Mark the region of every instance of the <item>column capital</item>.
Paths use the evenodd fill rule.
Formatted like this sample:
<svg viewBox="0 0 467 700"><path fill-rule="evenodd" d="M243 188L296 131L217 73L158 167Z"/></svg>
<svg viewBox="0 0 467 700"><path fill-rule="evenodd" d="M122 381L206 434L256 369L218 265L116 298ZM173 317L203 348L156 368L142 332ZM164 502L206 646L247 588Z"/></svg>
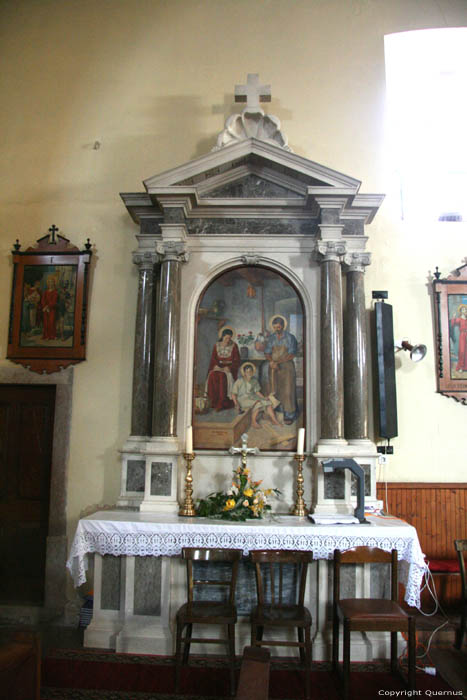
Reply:
<svg viewBox="0 0 467 700"><path fill-rule="evenodd" d="M152 270L157 263L158 263L160 259L158 253L151 251L145 251L137 250L132 252L133 263L137 265L140 270Z"/></svg>
<svg viewBox="0 0 467 700"><path fill-rule="evenodd" d="M340 263L346 252L346 244L342 241L319 241L316 246L316 259L320 262L328 262L332 261Z"/></svg>
<svg viewBox="0 0 467 700"><path fill-rule="evenodd" d="M353 272L365 272L365 267L371 264L371 253L367 252L353 252L345 254L343 261L346 266L348 267L348 271Z"/></svg>
<svg viewBox="0 0 467 700"><path fill-rule="evenodd" d="M161 262L167 262L171 261L182 262L188 262L189 258L189 254L185 241L169 240L164 241L158 241L156 244L156 250L160 258Z"/></svg>

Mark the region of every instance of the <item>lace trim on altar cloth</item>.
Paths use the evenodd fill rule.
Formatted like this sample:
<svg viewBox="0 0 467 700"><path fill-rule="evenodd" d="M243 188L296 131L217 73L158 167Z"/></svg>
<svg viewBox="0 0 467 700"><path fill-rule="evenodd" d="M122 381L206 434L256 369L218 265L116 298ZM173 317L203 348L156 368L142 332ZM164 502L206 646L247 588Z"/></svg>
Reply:
<svg viewBox="0 0 467 700"><path fill-rule="evenodd" d="M420 588L426 567L416 532L412 527L396 527L397 532L391 533L390 528L380 528L385 531L380 534L372 530L351 532L352 526L346 526L343 532L329 531L317 533L315 528L309 533L300 530L295 533L292 528L276 528L270 532L270 526L250 531L235 526L183 525L165 527L164 531L133 531L124 531L130 523L118 523L121 532L116 532L115 523L107 523L100 521L80 521L73 543L67 565L77 587L86 581L87 553L120 556L179 556L183 547L228 548L241 549L246 556L252 549L278 549L312 551L314 559L332 559L335 548L342 551L358 546L378 547L388 552L397 548L400 564L400 580L406 586L405 601L412 606L420 606ZM113 525L106 531L105 525ZM402 536L401 529L407 530ZM101 528L96 528L97 522Z"/></svg>

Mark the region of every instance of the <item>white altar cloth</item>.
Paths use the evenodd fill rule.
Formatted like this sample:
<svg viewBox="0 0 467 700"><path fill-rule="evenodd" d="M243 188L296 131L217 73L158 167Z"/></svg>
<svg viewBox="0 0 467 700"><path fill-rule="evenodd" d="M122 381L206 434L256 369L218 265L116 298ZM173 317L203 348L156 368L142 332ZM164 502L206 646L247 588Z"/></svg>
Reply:
<svg viewBox="0 0 467 700"><path fill-rule="evenodd" d="M67 565L76 587L85 582L88 565L87 553L120 556L179 556L183 547L235 548L242 549L246 556L252 549L278 549L312 551L314 559L332 559L335 549L345 550L360 545L377 547L387 551L397 548L400 565L400 577L406 588L405 599L408 605L420 606L420 589L426 566L415 528L401 520L379 516L366 516L369 524L335 525L315 525L308 520L286 515L274 515L267 519L242 522L219 521L206 518L194 518L180 517L174 514L119 511L99 511L79 521L70 552Z"/></svg>

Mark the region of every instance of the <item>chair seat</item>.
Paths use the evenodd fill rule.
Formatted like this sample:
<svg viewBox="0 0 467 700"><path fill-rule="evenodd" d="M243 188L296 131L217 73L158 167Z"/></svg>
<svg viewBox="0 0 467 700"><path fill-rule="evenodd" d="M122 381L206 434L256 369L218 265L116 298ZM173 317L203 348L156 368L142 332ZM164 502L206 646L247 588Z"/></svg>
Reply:
<svg viewBox="0 0 467 700"><path fill-rule="evenodd" d="M187 603L181 606L177 613L177 620L182 623L186 622L193 623L203 623L208 624L212 621L213 624L234 624L237 620L237 614L235 606L221 602L217 603L210 601L195 601L190 605Z"/></svg>
<svg viewBox="0 0 467 700"><path fill-rule="evenodd" d="M406 622L410 616L395 602L388 599L340 599L337 607L339 616L340 617L362 622L366 620L370 621L377 618L380 622L402 620Z"/></svg>
<svg viewBox="0 0 467 700"><path fill-rule="evenodd" d="M451 574L460 574L460 566L458 561L454 559L432 559L427 562L430 570L434 574L438 573Z"/></svg>
<svg viewBox="0 0 467 700"><path fill-rule="evenodd" d="M254 608L251 614L251 619L253 623L262 626L281 626L285 625L289 626L304 627L311 625L311 615L308 609L304 607L296 605L285 605L281 606L277 605L273 606L266 605L264 606L258 606Z"/></svg>

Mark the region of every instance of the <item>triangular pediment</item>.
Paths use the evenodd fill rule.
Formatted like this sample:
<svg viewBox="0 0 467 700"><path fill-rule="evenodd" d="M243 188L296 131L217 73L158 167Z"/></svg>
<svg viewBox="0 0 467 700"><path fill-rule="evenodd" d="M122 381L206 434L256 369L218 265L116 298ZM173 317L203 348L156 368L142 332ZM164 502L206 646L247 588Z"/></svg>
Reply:
<svg viewBox="0 0 467 700"><path fill-rule="evenodd" d="M123 199L134 220L139 222L141 216L154 218L182 216L173 212L175 208L181 209L185 218L205 218L212 215L225 218L268 215L274 217L314 218L316 223L320 208L327 207L341 212L341 217L357 219L369 224L382 201L381 195L359 195L360 181L272 144L255 138L249 138L208 153L185 164L144 180L145 192L121 194Z"/></svg>
<svg viewBox="0 0 467 700"><path fill-rule="evenodd" d="M203 196L210 191L215 191L227 184L231 184L234 179L242 179L251 172L286 189L304 194L307 188L315 186L343 188L357 193L360 185L360 181L258 139L251 138L207 154L178 167L147 179L143 182L149 194L165 187L194 187ZM265 170L270 174L261 174ZM295 181L295 187L289 187ZM233 178L233 171L237 171Z"/></svg>

